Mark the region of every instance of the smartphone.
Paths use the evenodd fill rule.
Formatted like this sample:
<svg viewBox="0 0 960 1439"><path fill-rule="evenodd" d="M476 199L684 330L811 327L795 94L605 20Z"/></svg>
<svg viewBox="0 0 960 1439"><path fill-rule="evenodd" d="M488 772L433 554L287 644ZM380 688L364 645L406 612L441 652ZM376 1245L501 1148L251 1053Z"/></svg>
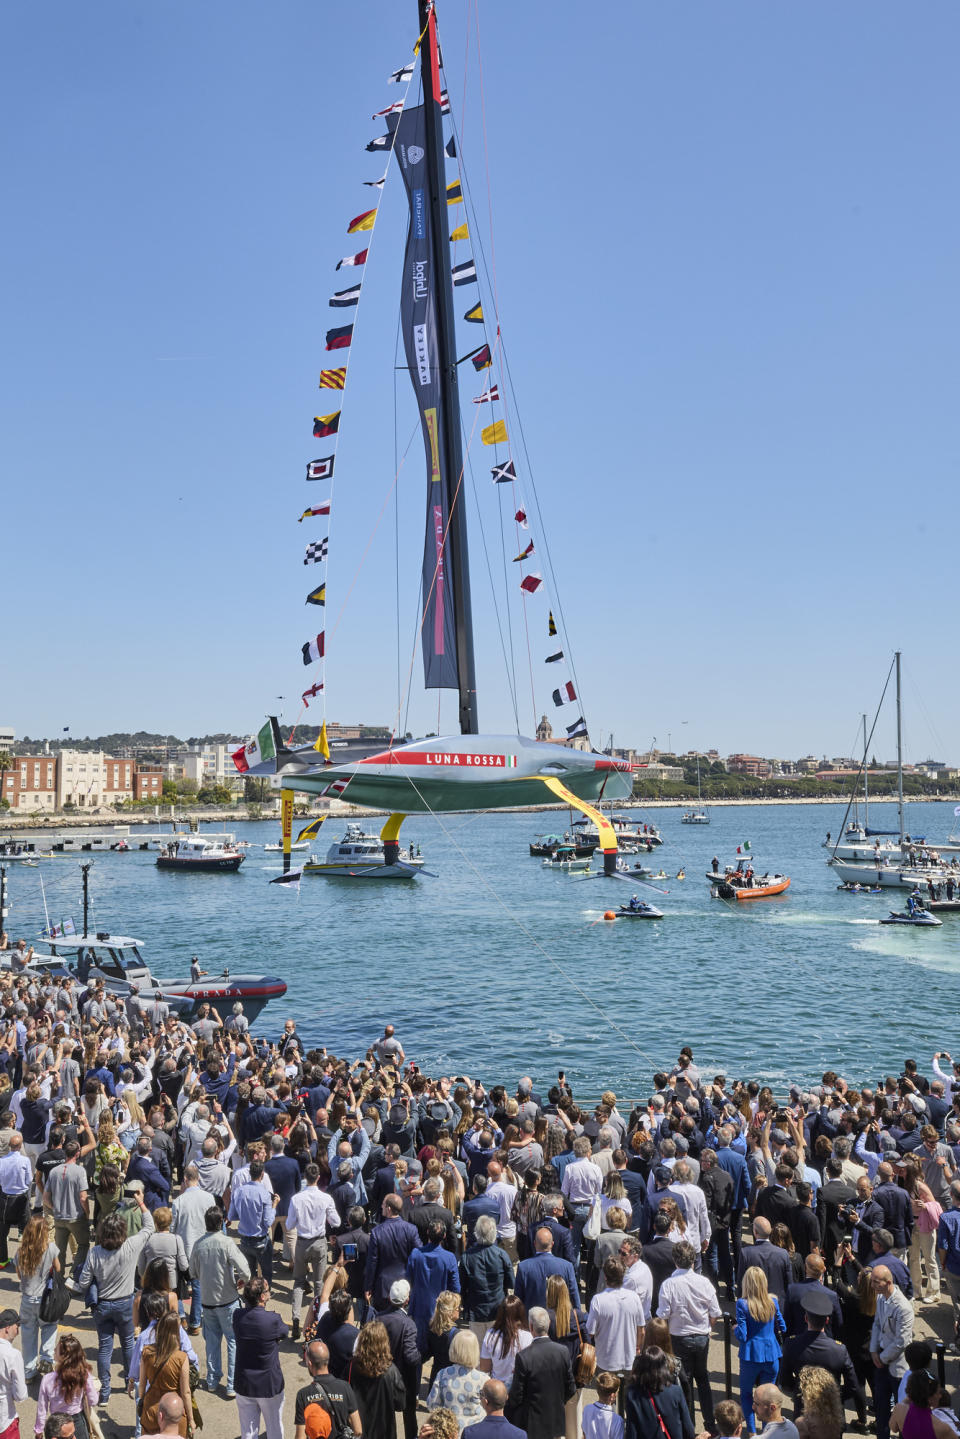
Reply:
<svg viewBox="0 0 960 1439"><path fill-rule="evenodd" d="M357 1257L357 1244L348 1242L341 1245L340 1250L343 1260L347 1263L356 1261Z"/></svg>

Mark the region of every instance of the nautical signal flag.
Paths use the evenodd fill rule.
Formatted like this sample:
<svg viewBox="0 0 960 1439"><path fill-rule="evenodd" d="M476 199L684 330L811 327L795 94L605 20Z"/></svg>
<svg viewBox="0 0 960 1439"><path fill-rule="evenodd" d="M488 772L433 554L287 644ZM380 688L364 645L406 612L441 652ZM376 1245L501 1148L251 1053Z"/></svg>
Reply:
<svg viewBox="0 0 960 1439"><path fill-rule="evenodd" d="M531 540L523 551L514 558L514 562L521 562L534 553L534 542Z"/></svg>
<svg viewBox="0 0 960 1439"><path fill-rule="evenodd" d="M463 223L452 231L449 238L451 242L457 242L469 238L469 233L467 224Z"/></svg>
<svg viewBox="0 0 960 1439"><path fill-rule="evenodd" d="M368 249L365 249L350 256L344 257L337 263L336 270L344 266L362 266L366 261L368 254Z"/></svg>
<svg viewBox="0 0 960 1439"><path fill-rule="evenodd" d="M398 101L385 108L385 109L375 113L371 118L374 119L403 111L404 101Z"/></svg>
<svg viewBox="0 0 960 1439"><path fill-rule="evenodd" d="M450 107L449 96L447 90L442 90L440 97L441 115L447 115L451 113Z"/></svg>
<svg viewBox="0 0 960 1439"><path fill-rule="evenodd" d="M561 660L565 657L562 650L546 657L545 663L553 663Z"/></svg>
<svg viewBox="0 0 960 1439"><path fill-rule="evenodd" d="M308 481L328 479L333 477L335 456L331 455L327 457L308 462L306 469L306 477Z"/></svg>
<svg viewBox="0 0 960 1439"><path fill-rule="evenodd" d="M496 483L512 482L516 480L516 476L514 462L511 460L503 464L495 466L491 471L493 480Z"/></svg>
<svg viewBox="0 0 960 1439"><path fill-rule="evenodd" d="M385 175L379 179L371 181L364 181L363 184L367 187L371 188L382 189L385 183L386 175Z"/></svg>
<svg viewBox="0 0 960 1439"><path fill-rule="evenodd" d="M558 632L552 611L549 611L548 632L549 637L556 636Z"/></svg>
<svg viewBox="0 0 960 1439"><path fill-rule="evenodd" d="M320 632L314 640L306 642L302 647L303 664L306 666L324 657L325 649L324 640L325 632Z"/></svg>
<svg viewBox="0 0 960 1439"><path fill-rule="evenodd" d="M523 592L530 594L534 594L543 585L543 580L541 575L537 573L533 573L526 576L521 580L520 587Z"/></svg>
<svg viewBox="0 0 960 1439"><path fill-rule="evenodd" d="M452 275L454 287L477 281L477 277L475 264L472 259L452 268Z"/></svg>
<svg viewBox="0 0 960 1439"><path fill-rule="evenodd" d="M318 541L312 542L306 547L304 565L321 562L327 558L328 548L328 539L324 538Z"/></svg>
<svg viewBox="0 0 960 1439"><path fill-rule="evenodd" d="M316 837L328 815L321 815L312 821L299 832L296 837L297 843L305 839L311 839Z"/></svg>
<svg viewBox="0 0 960 1439"><path fill-rule="evenodd" d="M529 527L526 513L521 507L515 514L515 521L524 529L528 529Z"/></svg>
<svg viewBox="0 0 960 1439"><path fill-rule="evenodd" d="M306 598L305 603L325 606L326 587L324 583L316 589L310 592Z"/></svg>
<svg viewBox="0 0 960 1439"><path fill-rule="evenodd" d="M506 424L504 420L499 420L481 430L481 440L484 445L492 445L507 442L507 433Z"/></svg>
<svg viewBox="0 0 960 1439"><path fill-rule="evenodd" d="M298 523L309 517L325 516L330 514L331 502L327 501L318 506L306 509L299 518Z"/></svg>
<svg viewBox="0 0 960 1439"><path fill-rule="evenodd" d="M574 701L576 697L575 689L572 683L568 681L562 688L555 689L552 693L553 702L555 706L561 706L566 703Z"/></svg>
<svg viewBox="0 0 960 1439"><path fill-rule="evenodd" d="M481 304L478 303L464 314L464 319L469 322L474 323L483 323L483 314Z"/></svg>
<svg viewBox="0 0 960 1439"><path fill-rule="evenodd" d="M330 351L350 347L352 339L353 324L346 326L332 329L326 332L326 350Z"/></svg>
<svg viewBox="0 0 960 1439"><path fill-rule="evenodd" d="M499 400L499 394L498 387L495 383L487 390L483 392L480 396L474 397L473 404L480 404Z"/></svg>
<svg viewBox="0 0 960 1439"><path fill-rule="evenodd" d="M321 371L319 379L319 388L329 388L339 390L344 389L347 370L345 366L332 369L325 369Z"/></svg>
<svg viewBox="0 0 960 1439"><path fill-rule="evenodd" d="M447 142L445 148L445 153L447 157L452 159L456 158L457 151L454 137L452 136Z"/></svg>
<svg viewBox="0 0 960 1439"><path fill-rule="evenodd" d="M327 736L326 721L324 720L321 726L320 732L316 741L313 746L314 750L322 754L328 762L330 759L330 753L329 744Z"/></svg>
<svg viewBox="0 0 960 1439"><path fill-rule="evenodd" d="M463 203L462 187L459 179L447 184L446 191L447 205L453 205Z"/></svg>
<svg viewBox="0 0 960 1439"><path fill-rule="evenodd" d="M492 364L492 357L489 345L485 344L470 356L475 370L480 371L486 368L490 368Z"/></svg>
<svg viewBox="0 0 960 1439"><path fill-rule="evenodd" d="M269 880L269 884L278 884L296 890L298 894L303 871L303 865L297 868L290 870Z"/></svg>
<svg viewBox="0 0 960 1439"><path fill-rule="evenodd" d="M348 307L356 305L359 301L361 290L361 286L359 283L340 292L335 292L328 302L331 307Z"/></svg>
<svg viewBox="0 0 960 1439"><path fill-rule="evenodd" d="M365 147L366 151L371 152L391 149L394 141L394 133L389 133L382 136L378 136Z"/></svg>
<svg viewBox="0 0 960 1439"><path fill-rule="evenodd" d="M573 724L566 727L566 732L569 738L587 735L587 726L584 718L581 714Z"/></svg>
<svg viewBox="0 0 960 1439"><path fill-rule="evenodd" d="M351 234L363 231L368 231L373 230L375 223L377 212L376 208L361 213L349 223L347 233Z"/></svg>
<svg viewBox="0 0 960 1439"><path fill-rule="evenodd" d="M327 415L314 417L313 437L326 437L338 433L341 410Z"/></svg>
<svg viewBox="0 0 960 1439"><path fill-rule="evenodd" d="M308 707L309 699L315 697L324 691L324 684L321 680L310 687L302 693L302 703Z"/></svg>
<svg viewBox="0 0 960 1439"><path fill-rule="evenodd" d="M416 62L412 62L407 65L391 73L388 77L387 83L402 83L410 80L413 74Z"/></svg>

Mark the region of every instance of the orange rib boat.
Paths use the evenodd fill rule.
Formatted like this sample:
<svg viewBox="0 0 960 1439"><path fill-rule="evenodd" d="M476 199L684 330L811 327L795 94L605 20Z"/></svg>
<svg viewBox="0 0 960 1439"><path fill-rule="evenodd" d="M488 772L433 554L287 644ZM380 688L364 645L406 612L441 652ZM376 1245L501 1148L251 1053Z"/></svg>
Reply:
<svg viewBox="0 0 960 1439"><path fill-rule="evenodd" d="M791 881L790 877L779 874L759 876L749 888L735 882L739 878L734 871L729 871L722 876L709 872L706 877L715 886L719 899L745 901L772 897L782 894L789 888Z"/></svg>

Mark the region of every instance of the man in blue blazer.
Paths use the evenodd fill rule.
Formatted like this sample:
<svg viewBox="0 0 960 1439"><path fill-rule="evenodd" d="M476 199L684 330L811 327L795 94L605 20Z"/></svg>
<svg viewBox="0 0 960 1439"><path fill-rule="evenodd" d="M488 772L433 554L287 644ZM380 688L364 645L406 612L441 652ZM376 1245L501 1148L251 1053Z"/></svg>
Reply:
<svg viewBox="0 0 960 1439"><path fill-rule="evenodd" d="M490 1378L484 1383L480 1392L480 1402L486 1417L477 1423L466 1427L460 1439L504 1439L526 1439L525 1431L510 1423L505 1417L503 1412L508 1400L507 1386L500 1381Z"/></svg>
<svg viewBox="0 0 960 1439"><path fill-rule="evenodd" d="M535 1255L520 1262L516 1271L514 1286L515 1294L523 1303L528 1313L534 1307L545 1307L547 1279L553 1275L560 1275L565 1281L574 1311L580 1311L580 1300L574 1268L569 1261L553 1256L553 1235L547 1227L540 1227L534 1237Z"/></svg>
<svg viewBox="0 0 960 1439"><path fill-rule="evenodd" d="M555 1257L567 1260L574 1268L576 1259L572 1233L569 1227L562 1222L565 1210L562 1196L546 1196L543 1216L539 1223L532 1225L529 1232L530 1250L535 1251L535 1238L537 1230L541 1228L548 1228L553 1237L553 1253Z"/></svg>
<svg viewBox="0 0 960 1439"><path fill-rule="evenodd" d="M415 1226L400 1218L403 1202L399 1195L389 1194L383 1200L382 1208L383 1220L371 1233L364 1274L364 1288L368 1302L378 1311L387 1305L391 1283L405 1277L408 1258L413 1250L420 1247L420 1237Z"/></svg>

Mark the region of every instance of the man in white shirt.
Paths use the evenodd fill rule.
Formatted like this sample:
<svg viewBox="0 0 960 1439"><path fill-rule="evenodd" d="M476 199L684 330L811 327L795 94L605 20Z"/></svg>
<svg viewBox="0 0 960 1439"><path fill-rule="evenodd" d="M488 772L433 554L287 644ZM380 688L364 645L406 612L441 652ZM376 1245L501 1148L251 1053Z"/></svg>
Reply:
<svg viewBox="0 0 960 1439"><path fill-rule="evenodd" d="M512 1207L517 1195L517 1188L502 1178L502 1167L498 1161L491 1161L487 1168L488 1185L485 1196L494 1199L500 1207L500 1214L497 1224L498 1242L515 1265L518 1261L518 1252L516 1238L516 1224L511 1218ZM587 1146L589 1153L589 1140Z"/></svg>
<svg viewBox="0 0 960 1439"><path fill-rule="evenodd" d="M667 1320L675 1355L680 1359L683 1369L681 1381L690 1412L693 1416L693 1385L695 1381L704 1429L711 1432L715 1429L713 1401L708 1370L708 1352L711 1327L722 1315L712 1283L704 1275L693 1272L696 1252L692 1244L685 1240L674 1245L673 1260L677 1267L661 1286L656 1316Z"/></svg>
<svg viewBox="0 0 960 1439"><path fill-rule="evenodd" d="M644 1304L639 1294L624 1286L625 1263L615 1257L610 1257L605 1262L603 1271L606 1287L591 1299L586 1327L596 1347L597 1370L616 1374L621 1380L621 1389L631 1371L635 1357L642 1349L645 1324Z"/></svg>
<svg viewBox="0 0 960 1439"><path fill-rule="evenodd" d="M16 1405L28 1397L22 1355L13 1349L12 1341L18 1333L20 1322L17 1312L9 1308L0 1311L0 1439L19 1439L19 1422Z"/></svg>
<svg viewBox="0 0 960 1439"><path fill-rule="evenodd" d="M595 1200L601 1192L604 1176L591 1157L591 1144L588 1138L582 1136L573 1142L574 1160L565 1167L561 1188L563 1196L568 1200L573 1212L571 1232L575 1256L575 1267L579 1272L580 1251L583 1231Z"/></svg>
<svg viewBox="0 0 960 1439"><path fill-rule="evenodd" d="M699 1272L701 1265L701 1256L707 1252L711 1238L711 1227L704 1193L693 1181L692 1171L685 1160L678 1160L673 1169L673 1177L667 1192L675 1197L684 1214L689 1240L699 1251L694 1268Z"/></svg>
<svg viewBox="0 0 960 1439"><path fill-rule="evenodd" d="M653 1287L653 1275L649 1267L642 1259L642 1246L640 1241L632 1236L624 1236L619 1249L619 1257L625 1268L623 1283L624 1288L638 1294L643 1304L644 1316L644 1323L648 1322L652 1313Z"/></svg>
<svg viewBox="0 0 960 1439"><path fill-rule="evenodd" d="M33 1171L30 1161L23 1152L23 1141L20 1132L14 1132L10 1138L8 1152L0 1161L0 1269L11 1267L13 1262L8 1257L8 1239L10 1228L16 1225L22 1235L28 1219L27 1207L29 1194L33 1179Z"/></svg>
<svg viewBox="0 0 960 1439"><path fill-rule="evenodd" d="M300 1320L307 1276L312 1269L314 1294L319 1293L322 1273L327 1263L327 1231L339 1228L340 1218L332 1197L318 1188L319 1168L315 1163L309 1163L304 1171L305 1187L291 1197L285 1221L286 1230L297 1234L293 1265L292 1336L295 1343L300 1337Z"/></svg>

